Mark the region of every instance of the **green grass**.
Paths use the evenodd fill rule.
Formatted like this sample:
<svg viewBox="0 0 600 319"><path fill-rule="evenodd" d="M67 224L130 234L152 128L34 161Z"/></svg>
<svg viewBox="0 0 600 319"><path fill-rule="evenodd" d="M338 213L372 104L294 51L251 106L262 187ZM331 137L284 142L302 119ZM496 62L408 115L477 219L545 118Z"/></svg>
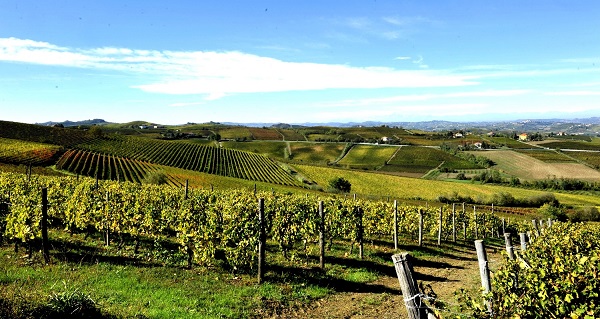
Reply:
<svg viewBox="0 0 600 319"><path fill-rule="evenodd" d="M541 143L538 145L545 147L553 149L564 149L585 150L591 150L600 151L600 144L596 140L589 142L578 140L571 140L567 141L553 141Z"/></svg>
<svg viewBox="0 0 600 319"><path fill-rule="evenodd" d="M242 139L246 138L248 140L252 140L252 135L248 128L246 127L225 127L227 128L222 128L218 130L218 134L220 134L222 139Z"/></svg>
<svg viewBox="0 0 600 319"><path fill-rule="evenodd" d="M532 148L532 146L522 142L506 137L487 137L486 140L490 141L490 142L499 146L514 149L525 149Z"/></svg>
<svg viewBox="0 0 600 319"><path fill-rule="evenodd" d="M290 142L289 144L291 151L291 160L295 162L309 163L325 165L336 160L341 154L346 144L344 143L322 143L300 142Z"/></svg>
<svg viewBox="0 0 600 319"><path fill-rule="evenodd" d="M435 148L425 147L403 146L389 162L386 166L381 168L382 171L395 172L404 172L425 173L439 166L451 169L475 169L479 167L469 162Z"/></svg>
<svg viewBox="0 0 600 319"><path fill-rule="evenodd" d="M517 152L524 154L542 161L548 163L563 163L576 162L575 160L569 157L562 153L558 152L554 150L547 150L542 149L538 150L517 150Z"/></svg>
<svg viewBox="0 0 600 319"><path fill-rule="evenodd" d="M338 162L339 165L351 168L362 168L375 169L384 165L394 154L399 147L393 146L358 145L355 145L342 160Z"/></svg>
<svg viewBox="0 0 600 319"><path fill-rule="evenodd" d="M225 148L234 149L261 154L272 158L279 159L284 159L284 148L288 145L284 142L268 141L252 141L244 142L224 141L219 143Z"/></svg>
<svg viewBox="0 0 600 319"><path fill-rule="evenodd" d="M469 183L459 183L444 181L436 181L357 171L304 165L294 165L300 172L320 185L326 187L332 178L342 177L348 180L352 186L352 193L383 198L388 196L402 200L420 199L430 201L435 201L439 195L449 194L455 191L462 196L489 198L495 194L503 192L511 194L516 198L528 198L548 192L542 191L491 185L484 185ZM562 193L555 192L555 196L561 203L573 205L587 205L600 206L600 198L593 195Z"/></svg>
<svg viewBox="0 0 600 319"><path fill-rule="evenodd" d="M582 152L572 151L574 152L568 151L570 152L565 152L565 155L572 157L580 161L582 161L590 165L596 169L600 169L600 152Z"/></svg>

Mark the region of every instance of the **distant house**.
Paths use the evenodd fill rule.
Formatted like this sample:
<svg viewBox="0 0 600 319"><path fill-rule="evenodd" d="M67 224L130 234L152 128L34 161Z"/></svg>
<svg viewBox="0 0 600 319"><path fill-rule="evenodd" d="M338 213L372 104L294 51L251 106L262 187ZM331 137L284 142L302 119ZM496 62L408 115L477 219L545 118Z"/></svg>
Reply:
<svg viewBox="0 0 600 319"><path fill-rule="evenodd" d="M483 145L482 142L476 142L472 144L474 145L473 146L479 149L481 149Z"/></svg>
<svg viewBox="0 0 600 319"><path fill-rule="evenodd" d="M458 132L454 134L454 138L463 138L463 134L460 132Z"/></svg>
<svg viewBox="0 0 600 319"><path fill-rule="evenodd" d="M527 141L529 139L529 135L527 133L523 133L518 136L520 141Z"/></svg>
<svg viewBox="0 0 600 319"><path fill-rule="evenodd" d="M563 131L561 131L557 133L557 136L566 136L567 134Z"/></svg>
<svg viewBox="0 0 600 319"><path fill-rule="evenodd" d="M493 137L495 136L495 132L489 132L488 131L487 136L492 137Z"/></svg>
<svg viewBox="0 0 600 319"><path fill-rule="evenodd" d="M139 128L142 129L147 129L150 127L147 125L140 125Z"/></svg>
<svg viewBox="0 0 600 319"><path fill-rule="evenodd" d="M389 137L385 137L385 136L381 138L382 142L385 142L383 143L388 142L391 140Z"/></svg>

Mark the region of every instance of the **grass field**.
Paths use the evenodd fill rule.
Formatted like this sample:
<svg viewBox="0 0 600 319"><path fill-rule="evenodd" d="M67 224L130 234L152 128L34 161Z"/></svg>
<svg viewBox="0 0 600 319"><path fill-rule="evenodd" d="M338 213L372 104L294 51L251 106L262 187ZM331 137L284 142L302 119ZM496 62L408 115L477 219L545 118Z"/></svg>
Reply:
<svg viewBox="0 0 600 319"><path fill-rule="evenodd" d="M253 138L251 133L247 127L227 127L229 128L220 129L218 130L218 134L220 134L222 139L243 139L252 140Z"/></svg>
<svg viewBox="0 0 600 319"><path fill-rule="evenodd" d="M487 137L484 139L498 146L514 149L527 149L532 148L532 146L522 142L506 137Z"/></svg>
<svg viewBox="0 0 600 319"><path fill-rule="evenodd" d="M575 163L547 163L522 153L508 150L498 150L494 151L478 152L475 154L484 156L490 159L497 164L493 167L510 175L515 176L521 179L530 180L550 178L569 178L590 181L600 181L600 172L581 164Z"/></svg>
<svg viewBox="0 0 600 319"><path fill-rule="evenodd" d="M595 138L590 142L579 140L551 140L543 141L538 143L539 146L545 147L553 149L562 149L585 150L589 150L600 151L600 139Z"/></svg>
<svg viewBox="0 0 600 319"><path fill-rule="evenodd" d="M372 169L376 169L379 167L384 166L387 161L392 157L398 148L397 146L386 146L364 145L355 145L338 163L339 165L351 168Z"/></svg>
<svg viewBox="0 0 600 319"><path fill-rule="evenodd" d="M572 157L576 159L584 162L588 164L597 169L600 169L600 152L595 152L575 151L568 151L570 152L565 152L566 155Z"/></svg>
<svg viewBox="0 0 600 319"><path fill-rule="evenodd" d="M450 169L477 169L479 167L469 162L437 149L428 147L404 146L403 145L393 158L391 158L386 166L381 168L382 171L397 172L404 172L425 173L439 166L443 163L442 167L446 167Z"/></svg>
<svg viewBox="0 0 600 319"><path fill-rule="evenodd" d="M401 199L419 199L429 201L435 201L439 195L444 195L456 192L462 196L479 197L488 198L494 194L502 192L511 194L516 198L525 198L540 195L548 192L534 190L506 187L502 186L427 180L380 174L331 168L302 165L294 165L299 171L313 180L318 184L326 187L331 179L341 176L351 182L353 193ZM557 199L562 203L576 205L589 205L600 206L600 197L589 195L583 195L555 193Z"/></svg>
<svg viewBox="0 0 600 319"><path fill-rule="evenodd" d="M341 154L346 144L347 143L321 143L299 142L290 142L289 144L292 156L291 159L296 162L311 163L325 165L336 160Z"/></svg>
<svg viewBox="0 0 600 319"><path fill-rule="evenodd" d="M288 141L304 141L307 139L302 134L295 130L287 129L277 129L277 131L283 135L285 140Z"/></svg>
<svg viewBox="0 0 600 319"><path fill-rule="evenodd" d="M233 149L261 154L280 160L284 158L284 148L286 147L286 143L284 142L268 141L270 142L262 141L234 142L235 141L224 141L219 143L225 148Z"/></svg>
<svg viewBox="0 0 600 319"><path fill-rule="evenodd" d="M282 141L283 137L278 131L274 129L258 128L248 128L248 129L252 135L252 137L256 140L278 140Z"/></svg>
<svg viewBox="0 0 600 319"><path fill-rule="evenodd" d="M542 161L546 163L573 163L577 161L569 157L562 153L558 152L554 150L549 150L541 149L539 150L517 150L517 152L534 158Z"/></svg>

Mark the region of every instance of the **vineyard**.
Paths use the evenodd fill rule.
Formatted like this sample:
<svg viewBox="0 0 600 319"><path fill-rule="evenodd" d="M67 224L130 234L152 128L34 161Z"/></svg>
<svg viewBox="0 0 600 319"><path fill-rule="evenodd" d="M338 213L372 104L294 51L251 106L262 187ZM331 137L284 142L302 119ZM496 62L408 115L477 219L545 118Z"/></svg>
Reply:
<svg viewBox="0 0 600 319"><path fill-rule="evenodd" d="M60 148L59 146L52 145L33 142L29 142L4 138L0 138L0 162L8 163L32 165L38 165L47 163L51 161Z"/></svg>
<svg viewBox="0 0 600 319"><path fill-rule="evenodd" d="M77 148L95 153L108 154L112 156L195 171L218 175L283 185L299 185L296 179L272 160L262 155L236 150L219 148L196 143L182 142L173 142L127 137L114 137L109 140L97 140L90 143L78 144Z"/></svg>
<svg viewBox="0 0 600 319"><path fill-rule="evenodd" d="M57 145L67 147L71 147L78 144L95 140L97 137L85 131L74 129L68 129L34 125L14 122L0 121L0 137L6 138L40 143Z"/></svg>
<svg viewBox="0 0 600 319"><path fill-rule="evenodd" d="M129 159L79 150L72 149L64 153L56 164L57 169L68 171L75 174L106 180L123 181L138 183L142 183L147 176L152 172L156 172L162 169L157 165L137 160L129 160ZM181 184L168 176L168 184L175 185Z"/></svg>
<svg viewBox="0 0 600 319"><path fill-rule="evenodd" d="M218 263L235 270L243 272L255 269L258 257L256 249L260 227L265 227L268 240L274 242L284 256L308 256L317 248L320 224L324 226L329 248L335 239L346 241L352 246L382 237L389 238L395 234L394 223L398 232L419 241L426 237L447 241L462 235L465 239L498 235L502 222L491 211L471 206L432 208L404 205L396 207L391 202L328 198L312 198L305 196L229 191L190 190L187 198L180 188L102 181L96 186L93 180L68 178L36 177L28 182L24 175L0 174L0 194L4 194L8 207L3 213L5 221L3 232L5 239L27 244L41 237L40 188L48 188L49 216L56 226L75 232L85 231L104 234L107 245L114 238L129 236L135 239L174 240L189 257L189 263L209 266ZM257 212L259 196L265 200L265 221L261 225ZM323 200L324 218L322 224L317 203ZM514 224L520 231L524 225Z"/></svg>

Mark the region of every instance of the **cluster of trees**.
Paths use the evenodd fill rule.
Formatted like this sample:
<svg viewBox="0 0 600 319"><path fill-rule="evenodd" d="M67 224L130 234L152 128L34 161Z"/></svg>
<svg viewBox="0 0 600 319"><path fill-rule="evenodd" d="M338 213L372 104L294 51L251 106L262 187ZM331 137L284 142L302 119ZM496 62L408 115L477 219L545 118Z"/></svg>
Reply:
<svg viewBox="0 0 600 319"><path fill-rule="evenodd" d="M521 187L545 190L579 191L600 191L600 183L596 182L589 182L575 179L563 178L553 178L541 180L523 181L516 177L504 178L498 170L486 170L477 175L472 177L472 181L479 181L483 183L503 184L507 184L514 187L520 186Z"/></svg>

